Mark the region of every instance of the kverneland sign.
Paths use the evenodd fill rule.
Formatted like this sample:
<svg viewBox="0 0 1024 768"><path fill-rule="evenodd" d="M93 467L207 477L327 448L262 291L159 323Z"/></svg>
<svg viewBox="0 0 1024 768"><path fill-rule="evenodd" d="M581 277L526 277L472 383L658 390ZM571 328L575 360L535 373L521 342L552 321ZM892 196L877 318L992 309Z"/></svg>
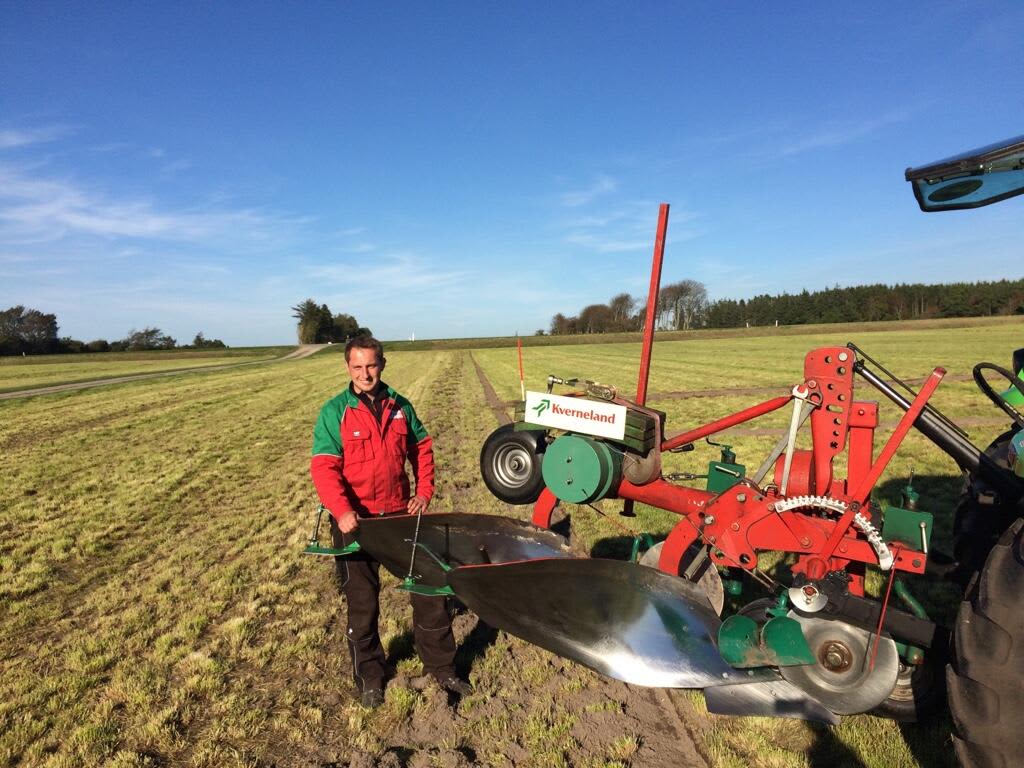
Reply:
<svg viewBox="0 0 1024 768"><path fill-rule="evenodd" d="M578 398L528 391L526 395L525 420L530 423L563 430L621 440L625 434L627 407L610 403Z"/></svg>

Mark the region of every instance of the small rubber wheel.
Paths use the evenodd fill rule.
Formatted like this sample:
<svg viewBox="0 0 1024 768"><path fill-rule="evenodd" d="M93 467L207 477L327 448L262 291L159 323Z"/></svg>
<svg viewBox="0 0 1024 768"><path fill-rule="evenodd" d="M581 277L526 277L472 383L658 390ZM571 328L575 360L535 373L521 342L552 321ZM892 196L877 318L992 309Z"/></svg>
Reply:
<svg viewBox="0 0 1024 768"><path fill-rule="evenodd" d="M546 446L545 431L515 431L512 424L497 428L484 442L480 457L480 468L483 481L492 494L500 500L510 504L529 504L536 501L544 487L541 467L544 450Z"/></svg>
<svg viewBox="0 0 1024 768"><path fill-rule="evenodd" d="M953 659L946 672L949 706L954 726L953 741L960 764L966 768L985 766L1009 768L1020 763L1022 742L1021 729L1024 722L1024 611L1020 608L1024 591L1024 519L1018 519L1000 537L981 570L971 581L959 609L953 636Z"/></svg>

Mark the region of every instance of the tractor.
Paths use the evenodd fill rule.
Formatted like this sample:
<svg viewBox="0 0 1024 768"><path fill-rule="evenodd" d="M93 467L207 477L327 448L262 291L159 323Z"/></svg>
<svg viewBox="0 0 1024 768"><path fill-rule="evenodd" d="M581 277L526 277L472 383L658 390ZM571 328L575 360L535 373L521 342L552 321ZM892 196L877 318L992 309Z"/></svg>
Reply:
<svg viewBox="0 0 1024 768"><path fill-rule="evenodd" d="M904 721L925 717L948 697L957 755L964 766L1010 766L1024 719L1024 413L1024 348L1012 354L1012 371L989 362L973 368L978 388L1012 420L1008 430L984 450L929 402L946 372L937 366L916 390L855 344L814 349L805 356L802 375L784 394L706 424L670 435L664 413L645 405L668 206L661 206L637 390L632 400L598 382L549 376L546 391L526 392L513 421L488 436L480 454L482 479L493 495L511 505L533 504L531 523L488 515L433 515L363 521L358 544L402 578L403 589L454 595L487 623L611 677L638 685L702 689L709 711L722 714L794 717L836 725L842 716L867 712ZM976 208L1024 192L1024 136L906 172L923 211ZM919 430L964 471L964 490L954 513L954 552L943 560L932 547L933 514L918 507L918 494L908 481L897 504L878 503L871 493L911 428ZM635 502L670 511L679 518L662 542L638 534L628 560L577 557L552 527L559 505L585 505L620 498L628 517ZM756 467L741 463L731 448L710 441L726 429L774 412L788 413L788 429ZM927 572L939 570L965 587L953 628L933 622L907 583ZM691 451L710 443L720 449L701 476L665 471L662 460L668 452ZM884 444L876 445L880 403L862 396L863 383L902 413ZM877 599L864 590L869 567L880 573L883 590ZM752 588L765 596L744 602L744 593ZM990 372L1007 379L1007 385L992 386ZM344 554L336 549L312 547L321 554Z"/></svg>

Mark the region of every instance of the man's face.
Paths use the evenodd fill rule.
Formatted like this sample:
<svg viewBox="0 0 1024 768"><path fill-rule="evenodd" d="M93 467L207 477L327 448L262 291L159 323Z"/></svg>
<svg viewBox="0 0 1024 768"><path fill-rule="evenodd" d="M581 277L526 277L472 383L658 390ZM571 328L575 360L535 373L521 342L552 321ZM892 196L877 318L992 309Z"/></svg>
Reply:
<svg viewBox="0 0 1024 768"><path fill-rule="evenodd" d="M350 350L349 358L346 363L349 374L351 378L354 390L358 393L364 393L373 394L379 384L381 374L384 368L384 364L373 349L355 347Z"/></svg>

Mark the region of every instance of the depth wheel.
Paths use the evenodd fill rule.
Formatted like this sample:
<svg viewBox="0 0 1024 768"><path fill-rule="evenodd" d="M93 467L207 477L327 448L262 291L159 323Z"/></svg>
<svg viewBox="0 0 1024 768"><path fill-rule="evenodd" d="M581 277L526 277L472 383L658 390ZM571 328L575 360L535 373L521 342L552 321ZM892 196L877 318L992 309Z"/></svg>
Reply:
<svg viewBox="0 0 1024 768"><path fill-rule="evenodd" d="M497 428L485 441L480 454L480 468L483 481L492 494L500 500L510 504L529 504L536 501L544 487L541 465L546 442L544 431L515 431L512 424Z"/></svg>
<svg viewBox="0 0 1024 768"><path fill-rule="evenodd" d="M869 712L871 714L901 722L923 722L940 709L944 701L945 685L944 667L942 663L934 661L935 648L927 652L924 663L917 665L909 665L900 661L896 685L887 699Z"/></svg>
<svg viewBox="0 0 1024 768"><path fill-rule="evenodd" d="M982 569L971 581L959 610L954 633L954 656L946 672L949 704L954 726L953 741L960 763L967 768L1007 768L1019 764L1022 742L1021 728L1024 721L1024 610L1020 607L1024 593L1024 519L1019 519L1001 536Z"/></svg>

